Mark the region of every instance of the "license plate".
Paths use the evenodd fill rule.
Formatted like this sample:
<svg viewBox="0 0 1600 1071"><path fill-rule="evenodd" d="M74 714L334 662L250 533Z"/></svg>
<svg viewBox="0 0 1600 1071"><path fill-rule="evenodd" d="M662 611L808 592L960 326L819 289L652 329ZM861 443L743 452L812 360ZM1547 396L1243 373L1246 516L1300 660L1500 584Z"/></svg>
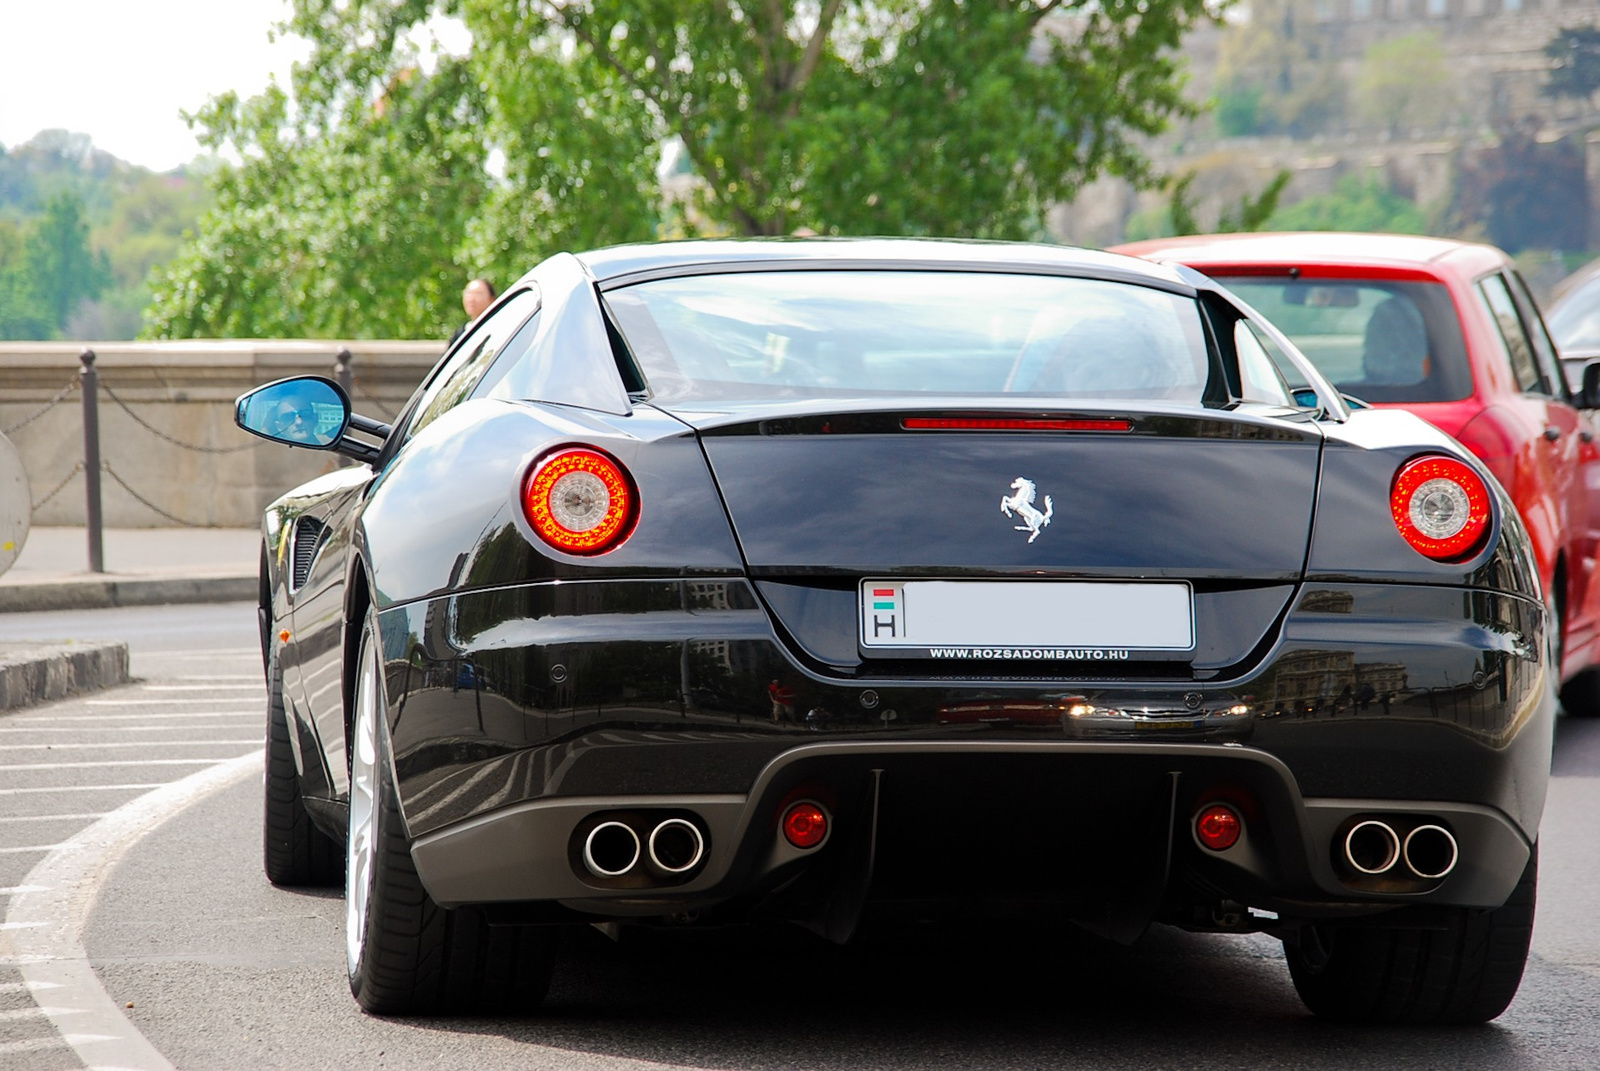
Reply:
<svg viewBox="0 0 1600 1071"><path fill-rule="evenodd" d="M952 580L896 581L868 579L860 585L860 647L866 656L955 660L1131 661L1186 658L1195 650L1192 589L1187 582L1007 581Z"/></svg>

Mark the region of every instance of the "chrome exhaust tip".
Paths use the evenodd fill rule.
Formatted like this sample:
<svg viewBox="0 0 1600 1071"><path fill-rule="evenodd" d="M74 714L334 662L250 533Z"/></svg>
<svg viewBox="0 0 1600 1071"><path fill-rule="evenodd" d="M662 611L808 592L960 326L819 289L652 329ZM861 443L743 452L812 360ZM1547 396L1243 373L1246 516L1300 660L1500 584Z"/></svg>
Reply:
<svg viewBox="0 0 1600 1071"><path fill-rule="evenodd" d="M1450 832L1439 825L1429 824L1417 827L1406 836L1401 850L1407 867L1417 876L1426 879L1438 879L1447 876L1455 867L1459 859L1458 843Z"/></svg>
<svg viewBox="0 0 1600 1071"><path fill-rule="evenodd" d="M1379 875L1391 869L1401 856L1401 841L1395 830L1385 822L1374 820L1365 820L1352 827L1345 837L1343 846L1345 861L1354 869L1364 874Z"/></svg>
<svg viewBox="0 0 1600 1071"><path fill-rule="evenodd" d="M641 850L639 837L629 825L616 821L608 821L599 824L590 832L584 842L583 859L586 868L597 877L614 878L629 872L639 861Z"/></svg>
<svg viewBox="0 0 1600 1071"><path fill-rule="evenodd" d="M651 863L660 870L669 874L683 874L699 864L704 855L704 839L696 824L681 818L669 818L659 823L650 834L648 848Z"/></svg>

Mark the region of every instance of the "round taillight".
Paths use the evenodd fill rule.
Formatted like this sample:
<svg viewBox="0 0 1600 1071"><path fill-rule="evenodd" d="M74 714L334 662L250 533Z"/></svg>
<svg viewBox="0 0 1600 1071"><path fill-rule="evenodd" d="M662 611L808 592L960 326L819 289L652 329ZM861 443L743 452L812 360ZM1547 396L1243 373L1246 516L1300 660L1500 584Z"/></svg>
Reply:
<svg viewBox="0 0 1600 1071"><path fill-rule="evenodd" d="M1238 841L1243 829L1243 823L1237 812L1230 807L1222 804L1212 804L1203 808L1197 815L1195 821L1195 833L1201 844L1214 851L1223 851L1233 846Z"/></svg>
<svg viewBox="0 0 1600 1071"><path fill-rule="evenodd" d="M1482 478L1469 466L1458 459L1442 456L1428 456L1411 460L1401 468L1394 480L1391 495L1391 510L1397 529L1410 545L1420 553L1434 560L1446 561L1464 558L1478 550L1489 528L1491 495Z"/></svg>
<svg viewBox="0 0 1600 1071"><path fill-rule="evenodd" d="M530 471L523 486L523 505L527 520L541 539L556 549L570 554L593 555L613 550L631 534L638 516L638 496L631 479L619 463L604 453L588 448L564 448L546 455Z"/></svg>
<svg viewBox="0 0 1600 1071"><path fill-rule="evenodd" d="M825 839L828 829L827 813L815 803L804 801L793 805L785 812L781 825L785 837L793 847L805 849L815 847Z"/></svg>

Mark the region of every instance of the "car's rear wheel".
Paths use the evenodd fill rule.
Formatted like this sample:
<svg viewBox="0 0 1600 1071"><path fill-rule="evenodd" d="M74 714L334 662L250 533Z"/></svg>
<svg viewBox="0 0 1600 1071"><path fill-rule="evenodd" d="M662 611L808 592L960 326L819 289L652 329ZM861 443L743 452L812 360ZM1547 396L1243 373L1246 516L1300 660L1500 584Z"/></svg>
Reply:
<svg viewBox="0 0 1600 1071"><path fill-rule="evenodd" d="M1600 716L1600 670L1590 669L1582 672L1562 686L1560 693L1562 706L1568 714L1581 717L1593 717Z"/></svg>
<svg viewBox="0 0 1600 1071"><path fill-rule="evenodd" d="M1527 958L1534 917L1537 870L1537 846L1507 904L1492 910L1451 909L1440 926L1429 928L1383 928L1350 924L1307 926L1297 942L1286 943L1286 956L1294 984L1305 1006L1319 1016L1345 1021L1402 1024L1479 1024L1496 1018L1508 1007L1519 986Z"/></svg>
<svg viewBox="0 0 1600 1071"><path fill-rule="evenodd" d="M413 864L387 754L382 676L376 632L370 622L363 631L357 669L354 716L350 744L350 826L347 840L346 901L347 962L352 993L366 1011L382 1014L419 1014L435 1012L509 1010L537 1006L548 989L554 953L554 929L536 927L488 926L482 912L471 908L448 910L435 905L422 885Z"/></svg>
<svg viewBox="0 0 1600 1071"><path fill-rule="evenodd" d="M265 760L263 828L263 857L265 874L275 886L319 886L338 885L344 862L338 843L314 825L304 805L292 748L282 685L281 669L269 644L267 669L268 709Z"/></svg>

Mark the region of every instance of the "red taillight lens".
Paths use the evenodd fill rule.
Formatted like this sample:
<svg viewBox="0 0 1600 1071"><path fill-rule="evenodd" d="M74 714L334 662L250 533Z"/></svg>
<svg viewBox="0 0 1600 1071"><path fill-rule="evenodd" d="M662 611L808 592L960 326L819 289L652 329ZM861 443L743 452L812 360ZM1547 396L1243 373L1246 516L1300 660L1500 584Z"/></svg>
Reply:
<svg viewBox="0 0 1600 1071"><path fill-rule="evenodd" d="M1239 840L1243 827L1242 819L1232 808L1221 804L1212 804L1202 809L1197 815L1195 821L1196 836L1205 847L1215 851L1222 851L1232 847Z"/></svg>
<svg viewBox="0 0 1600 1071"><path fill-rule="evenodd" d="M530 471L523 485L523 508L528 521L540 538L557 550L576 555L594 555L612 550L630 536L638 516L638 495L627 472L610 456L589 448L565 448L544 456Z"/></svg>
<svg viewBox="0 0 1600 1071"><path fill-rule="evenodd" d="M801 802L793 805L786 811L781 823L784 835L790 844L797 848L811 848L821 843L827 835L828 819L825 811L815 803Z"/></svg>
<svg viewBox="0 0 1600 1071"><path fill-rule="evenodd" d="M1448 561L1466 557L1479 548L1489 528L1490 514L1490 494L1483 480L1470 466L1452 457L1428 456L1411 460L1401 468L1394 481L1391 494L1392 516L1399 532L1414 549L1433 560Z"/></svg>

